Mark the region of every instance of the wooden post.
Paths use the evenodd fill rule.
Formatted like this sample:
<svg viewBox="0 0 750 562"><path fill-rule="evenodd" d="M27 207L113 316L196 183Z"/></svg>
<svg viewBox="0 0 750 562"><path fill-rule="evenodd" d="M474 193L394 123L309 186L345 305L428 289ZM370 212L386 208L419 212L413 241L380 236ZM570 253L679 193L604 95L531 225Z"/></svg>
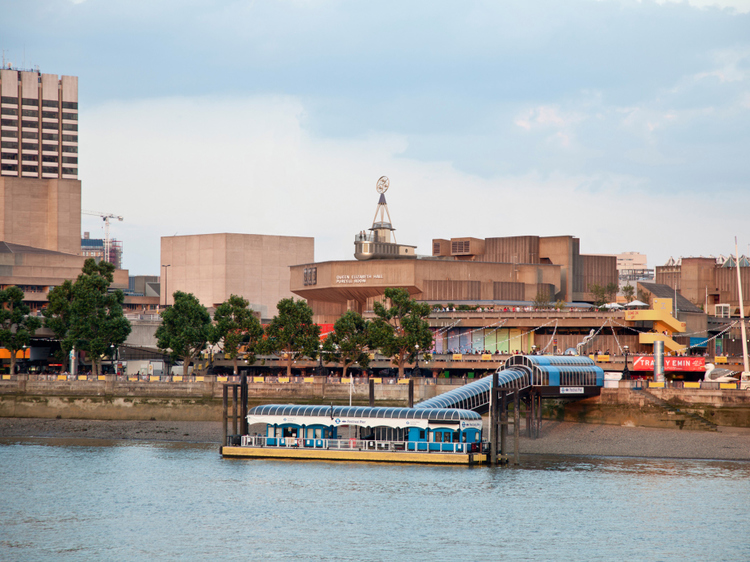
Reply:
<svg viewBox="0 0 750 562"><path fill-rule="evenodd" d="M375 379L370 378L369 381L369 405L370 407L374 407L375 403L374 380Z"/></svg>
<svg viewBox="0 0 750 562"><path fill-rule="evenodd" d="M239 426L238 405L238 391L237 385L232 385L233 395L232 397L233 401L232 417L233 423L232 422L233 430L233 435L238 435L239 431Z"/></svg>
<svg viewBox="0 0 750 562"><path fill-rule="evenodd" d="M526 433L527 437L531 437L532 414L531 410L532 408L531 393L524 399L525 409L525 413Z"/></svg>
<svg viewBox="0 0 750 562"><path fill-rule="evenodd" d="M497 398L498 376L498 372L493 373L490 392L490 414L489 418L490 428L490 466L497 466L498 456L498 438L497 434L498 426L498 402Z"/></svg>
<svg viewBox="0 0 750 562"><path fill-rule="evenodd" d="M227 439L228 433L227 428L228 418L228 386L224 385L223 389L222 406L222 428L223 434L222 447L227 445Z"/></svg>
<svg viewBox="0 0 750 562"><path fill-rule="evenodd" d="M409 379L408 388L408 407L413 409L414 405L414 381L413 379Z"/></svg>
<svg viewBox="0 0 750 562"><path fill-rule="evenodd" d="M248 405L248 393L247 370L244 369L241 376L240 397L241 406L240 417L240 435L247 435L248 433L247 417Z"/></svg>
<svg viewBox="0 0 750 562"><path fill-rule="evenodd" d="M520 396L517 389L514 393L514 463L515 465L519 464L519 453L520 425Z"/></svg>
<svg viewBox="0 0 750 562"><path fill-rule="evenodd" d="M507 462L507 457L508 453L507 448L507 436L509 428L507 406L508 408L507 397L507 390L501 390L500 411L500 448L499 452L503 462Z"/></svg>
<svg viewBox="0 0 750 562"><path fill-rule="evenodd" d="M537 432L536 437L539 438L541 437L542 415L542 395L540 390L537 394L538 405L537 408Z"/></svg>

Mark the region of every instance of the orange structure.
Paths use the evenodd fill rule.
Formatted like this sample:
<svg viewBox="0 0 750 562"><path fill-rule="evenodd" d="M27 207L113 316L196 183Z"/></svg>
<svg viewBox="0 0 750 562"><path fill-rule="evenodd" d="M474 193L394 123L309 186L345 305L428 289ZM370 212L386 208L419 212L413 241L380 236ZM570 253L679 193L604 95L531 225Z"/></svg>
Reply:
<svg viewBox="0 0 750 562"><path fill-rule="evenodd" d="M654 298L652 308L648 310L632 310L626 311L625 319L628 321L649 321L653 322L653 332L647 333L641 333L639 336L639 343L643 344L652 345L657 341L663 341L665 349L671 351L678 353L686 351L686 347L674 341L673 337L674 333L684 333L686 330L686 323L678 320L671 313L673 304L673 300L668 298Z"/></svg>

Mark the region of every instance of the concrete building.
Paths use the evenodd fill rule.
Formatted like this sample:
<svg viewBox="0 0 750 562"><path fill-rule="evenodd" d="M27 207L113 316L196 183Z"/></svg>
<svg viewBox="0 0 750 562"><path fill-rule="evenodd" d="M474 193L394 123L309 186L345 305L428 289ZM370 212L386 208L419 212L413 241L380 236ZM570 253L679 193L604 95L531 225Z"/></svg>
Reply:
<svg viewBox="0 0 750 562"><path fill-rule="evenodd" d="M204 306L215 307L229 298L233 294L243 296L264 319L273 317L276 313L276 305L279 300L295 296L290 289L290 266L314 261L314 239L309 237L277 236L221 233L214 234L162 237L161 242L162 304L169 305L173 304L172 295L177 290L194 294Z"/></svg>

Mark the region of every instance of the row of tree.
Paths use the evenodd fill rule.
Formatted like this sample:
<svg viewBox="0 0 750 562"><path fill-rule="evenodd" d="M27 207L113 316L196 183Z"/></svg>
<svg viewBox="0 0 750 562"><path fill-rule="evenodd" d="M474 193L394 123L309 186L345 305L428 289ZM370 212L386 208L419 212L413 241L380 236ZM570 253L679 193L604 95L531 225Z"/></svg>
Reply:
<svg viewBox="0 0 750 562"><path fill-rule="evenodd" d="M162 322L156 333L158 347L170 353L175 360L182 360L185 370L208 346L218 346L233 363L236 375L240 356L252 364L258 355L275 355L286 364L287 375L291 375L292 364L299 359L325 357L326 361L342 364L344 377L353 364L367 369L370 354L376 350L391 358L403 377L405 365L415 360L419 352L429 350L432 345L432 337L426 317L431 313L429 305L413 301L405 289L390 289L385 290L386 304L376 302L374 308L376 319L368 321L355 311L348 311L337 320L331 333L321 341L320 327L313 322L313 312L306 302L290 298L279 301L277 305L278 313L264 329L245 298L233 295L216 309L213 320L206 309L193 294L176 291L173 295L174 305L162 313Z"/></svg>

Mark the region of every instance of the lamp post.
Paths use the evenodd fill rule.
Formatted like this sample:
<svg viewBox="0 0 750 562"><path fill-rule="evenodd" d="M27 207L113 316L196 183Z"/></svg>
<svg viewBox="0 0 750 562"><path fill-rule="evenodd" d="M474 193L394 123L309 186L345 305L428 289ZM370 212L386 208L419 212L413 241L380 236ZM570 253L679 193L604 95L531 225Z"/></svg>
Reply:
<svg viewBox="0 0 750 562"><path fill-rule="evenodd" d="M622 375L622 379L625 380L629 380L630 377L629 373L628 364L628 360L629 346L625 345L624 344L623 349L625 359L625 363Z"/></svg>
<svg viewBox="0 0 750 562"><path fill-rule="evenodd" d="M412 371L412 377L417 377L421 375L421 371L419 367L419 358L420 348L419 344L415 344L416 352L415 368Z"/></svg>
<svg viewBox="0 0 750 562"><path fill-rule="evenodd" d="M319 358L318 375L321 376L325 376L324 374L323 357L323 344L319 342Z"/></svg>
<svg viewBox="0 0 750 562"><path fill-rule="evenodd" d="M172 265L170 264L162 264L161 268L164 268L165 277L164 290L164 307L166 308L167 304L168 294L168 269L166 269Z"/></svg>

